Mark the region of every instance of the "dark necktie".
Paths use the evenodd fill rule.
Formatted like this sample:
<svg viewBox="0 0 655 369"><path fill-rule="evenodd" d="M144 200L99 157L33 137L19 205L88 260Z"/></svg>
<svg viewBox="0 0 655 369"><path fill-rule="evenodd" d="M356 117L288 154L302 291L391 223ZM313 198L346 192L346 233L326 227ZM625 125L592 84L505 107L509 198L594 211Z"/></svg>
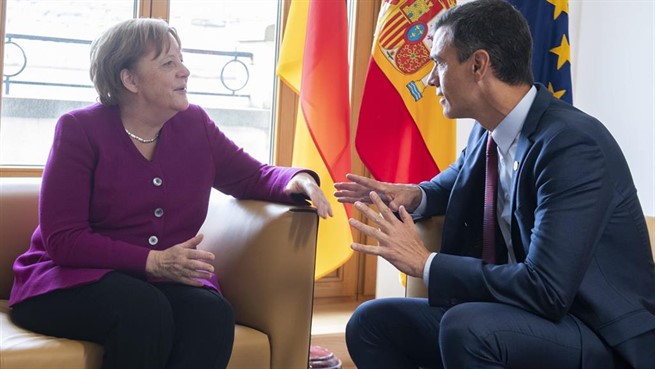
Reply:
<svg viewBox="0 0 655 369"><path fill-rule="evenodd" d="M485 187L483 227L483 240L482 259L488 263L496 263L496 229L497 225L496 212L496 204L498 180L498 163L497 146L492 136L490 131L488 135L486 151L486 164Z"/></svg>

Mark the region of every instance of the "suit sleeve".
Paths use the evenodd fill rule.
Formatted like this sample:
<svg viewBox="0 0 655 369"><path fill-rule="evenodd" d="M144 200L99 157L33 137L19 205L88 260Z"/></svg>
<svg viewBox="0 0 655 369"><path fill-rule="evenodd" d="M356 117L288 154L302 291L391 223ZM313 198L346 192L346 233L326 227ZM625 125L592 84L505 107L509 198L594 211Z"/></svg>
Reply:
<svg viewBox="0 0 655 369"><path fill-rule="evenodd" d="M427 198L425 213L419 215L427 217L438 215L443 215L446 211L451 192L456 182L465 162L470 161L471 150L469 148L475 147L476 143L486 131L477 123L469 136L467 145L460 154L457 160L446 169L430 180L422 182L419 185L424 192Z"/></svg>
<svg viewBox="0 0 655 369"><path fill-rule="evenodd" d="M531 234L525 262L516 264L494 265L487 264L476 258L439 254L434 259L430 267L429 300L432 305L450 305L471 301L495 301L513 305L555 321L561 319L569 310L592 258L594 247L600 237L614 204L613 191L603 151L596 141L581 129L564 129L538 141L531 149L533 160L520 169L515 196L523 200L514 214L521 231Z"/></svg>

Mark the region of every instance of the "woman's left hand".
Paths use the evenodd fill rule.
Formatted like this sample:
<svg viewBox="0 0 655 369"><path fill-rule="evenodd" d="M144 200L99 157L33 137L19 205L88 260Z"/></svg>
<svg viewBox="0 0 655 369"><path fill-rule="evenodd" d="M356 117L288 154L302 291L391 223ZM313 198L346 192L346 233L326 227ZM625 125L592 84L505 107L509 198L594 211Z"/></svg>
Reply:
<svg viewBox="0 0 655 369"><path fill-rule="evenodd" d="M295 194L293 193L305 194L310 200L313 205L317 210L318 215L322 218L332 217L333 213L330 204L322 191L312 176L304 172L300 172L293 176L288 183L284 191L287 194Z"/></svg>

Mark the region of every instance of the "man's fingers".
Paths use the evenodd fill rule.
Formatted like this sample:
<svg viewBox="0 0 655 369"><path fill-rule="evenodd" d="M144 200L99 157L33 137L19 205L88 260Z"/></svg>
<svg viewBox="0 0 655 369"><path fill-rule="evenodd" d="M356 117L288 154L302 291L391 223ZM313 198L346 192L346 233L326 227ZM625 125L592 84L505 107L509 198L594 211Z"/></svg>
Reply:
<svg viewBox="0 0 655 369"><path fill-rule="evenodd" d="M351 243L351 248L355 251L361 252L374 255L381 256L381 254L382 248L378 246L374 246L361 244L357 243Z"/></svg>
<svg viewBox="0 0 655 369"><path fill-rule="evenodd" d="M404 223L408 224L413 224L413 219L412 217L406 209L405 206L400 206L399 209L399 213L403 222Z"/></svg>
<svg viewBox="0 0 655 369"><path fill-rule="evenodd" d="M362 176L350 173L348 173L347 172L346 177L349 181L356 182L367 179L367 178Z"/></svg>
<svg viewBox="0 0 655 369"><path fill-rule="evenodd" d="M349 224L353 227L360 231L365 233L368 232L368 228L373 228L365 224L356 219L352 218L349 219Z"/></svg>
<svg viewBox="0 0 655 369"><path fill-rule="evenodd" d="M364 185L368 185L374 182L378 182L376 180L366 177L349 173L347 175L346 173L346 178L352 182L362 184Z"/></svg>
<svg viewBox="0 0 655 369"><path fill-rule="evenodd" d="M334 185L339 189L346 189L360 191L362 186L370 190L380 191L383 190L384 183L371 178L361 176L352 174L347 174L346 178L352 182L341 182Z"/></svg>
<svg viewBox="0 0 655 369"><path fill-rule="evenodd" d="M339 183L335 183L334 187L339 190L341 191L345 191L354 192L361 191L363 190L362 185L356 183L350 182L337 182Z"/></svg>
<svg viewBox="0 0 655 369"><path fill-rule="evenodd" d="M384 213L386 211L384 210L389 210L388 206L387 206L378 194L377 192L373 191L372 190L369 194L372 204L376 205L380 212Z"/></svg>
<svg viewBox="0 0 655 369"><path fill-rule="evenodd" d="M337 199L338 202L343 203L354 203L358 201L366 203L370 203L370 198L367 197L369 196L350 195L346 196L339 194L335 191L334 195Z"/></svg>
<svg viewBox="0 0 655 369"><path fill-rule="evenodd" d="M384 233L380 229L372 227L361 222L355 219L349 219L349 224L353 227L361 232L367 236L374 238L380 242L384 237Z"/></svg>
<svg viewBox="0 0 655 369"><path fill-rule="evenodd" d="M355 208L361 212L364 216L373 221L378 225L382 225L385 219L377 212L375 211L365 204L361 202L357 201L356 203L355 201Z"/></svg>
<svg viewBox="0 0 655 369"><path fill-rule="evenodd" d="M392 209L386 205L378 193L372 191L369 196L373 204L378 208L379 212L385 220L392 222L396 220L396 216L393 213Z"/></svg>

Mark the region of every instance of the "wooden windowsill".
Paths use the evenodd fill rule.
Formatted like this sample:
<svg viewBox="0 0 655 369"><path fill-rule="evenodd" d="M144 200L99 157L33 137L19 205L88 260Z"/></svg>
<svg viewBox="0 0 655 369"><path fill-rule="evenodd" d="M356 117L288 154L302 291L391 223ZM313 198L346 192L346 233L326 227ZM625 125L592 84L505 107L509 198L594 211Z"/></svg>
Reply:
<svg viewBox="0 0 655 369"><path fill-rule="evenodd" d="M0 166L0 177L42 177L43 167L30 167L8 166Z"/></svg>

